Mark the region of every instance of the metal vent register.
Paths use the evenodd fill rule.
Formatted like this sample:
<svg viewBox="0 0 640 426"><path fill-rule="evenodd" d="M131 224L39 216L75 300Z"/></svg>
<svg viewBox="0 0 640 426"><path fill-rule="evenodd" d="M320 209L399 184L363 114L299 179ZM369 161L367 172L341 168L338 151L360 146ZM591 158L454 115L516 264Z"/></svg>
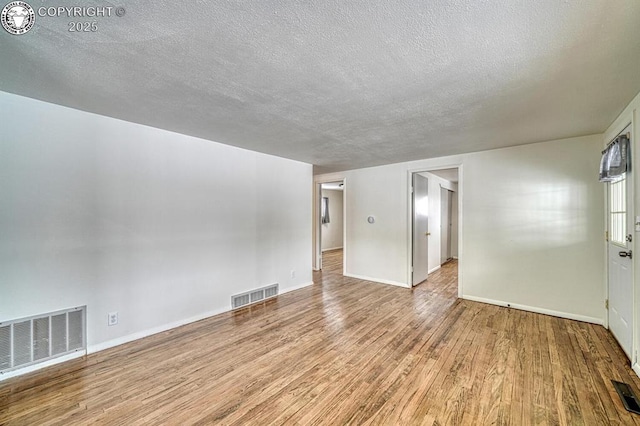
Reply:
<svg viewBox="0 0 640 426"><path fill-rule="evenodd" d="M86 306L9 321L0 322L0 374L12 370L43 362L60 356L86 349Z"/></svg>
<svg viewBox="0 0 640 426"><path fill-rule="evenodd" d="M278 295L278 284L274 284L269 286L254 290L244 293L232 296L232 309L238 308L261 301Z"/></svg>

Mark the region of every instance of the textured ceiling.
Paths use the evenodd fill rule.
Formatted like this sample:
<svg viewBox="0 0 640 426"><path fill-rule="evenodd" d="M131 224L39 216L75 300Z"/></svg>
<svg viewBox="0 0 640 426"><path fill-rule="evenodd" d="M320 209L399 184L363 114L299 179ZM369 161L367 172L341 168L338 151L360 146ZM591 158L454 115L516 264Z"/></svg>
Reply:
<svg viewBox="0 0 640 426"><path fill-rule="evenodd" d="M88 21L92 18L38 17L31 32L16 37L0 29L0 90L314 164L316 172L336 171L602 132L640 90L640 0L438 1L415 0L343 2L337 1L227 0L179 2L158 0L111 2L30 1L31 6L124 6L126 16L97 18L96 33L68 33L69 21Z"/></svg>

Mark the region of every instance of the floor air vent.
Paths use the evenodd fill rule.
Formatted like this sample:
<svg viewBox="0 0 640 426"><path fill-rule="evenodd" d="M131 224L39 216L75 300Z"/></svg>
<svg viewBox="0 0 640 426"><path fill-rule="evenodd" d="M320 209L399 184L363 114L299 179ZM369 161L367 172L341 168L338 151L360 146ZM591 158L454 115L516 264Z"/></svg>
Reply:
<svg viewBox="0 0 640 426"><path fill-rule="evenodd" d="M249 305L258 302L278 295L278 284L274 284L269 286L254 290L244 293L237 295L232 296L232 309L234 309Z"/></svg>
<svg viewBox="0 0 640 426"><path fill-rule="evenodd" d="M619 395L625 408L629 411L640 415L640 404L636 396L633 391L629 385L625 383L612 380L612 384Z"/></svg>
<svg viewBox="0 0 640 426"><path fill-rule="evenodd" d="M85 318L86 306L10 321L0 322L0 374L12 370L43 362L60 356L86 349L86 322Z"/></svg>

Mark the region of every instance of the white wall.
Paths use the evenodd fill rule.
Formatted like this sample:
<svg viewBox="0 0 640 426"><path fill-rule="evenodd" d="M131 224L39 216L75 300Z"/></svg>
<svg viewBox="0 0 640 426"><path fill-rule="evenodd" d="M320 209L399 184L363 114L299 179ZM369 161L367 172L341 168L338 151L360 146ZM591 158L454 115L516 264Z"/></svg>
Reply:
<svg viewBox="0 0 640 426"><path fill-rule="evenodd" d="M640 92L635 97L605 132L601 141L602 148L630 123L632 124L632 157L633 159L632 170L633 175L635 212L631 213L635 216L640 215L640 175ZM640 302L640 256L635 255L639 248L638 243L640 236L640 232L636 231L634 233L634 282L633 286L634 290L634 312L639 312ZM640 348L640 315L634 315L632 353L636 354ZM636 356L633 358L633 369L640 377L640 365ZM605 288L603 297L607 297L607 289ZM602 245L606 245L603 240Z"/></svg>
<svg viewBox="0 0 640 426"><path fill-rule="evenodd" d="M230 295L278 282L282 292L311 284L312 165L297 162L54 105L0 92L3 127L0 149L0 321L87 304L89 349L98 349L180 323L230 309ZM119 325L107 328L107 312L119 311Z"/></svg>
<svg viewBox="0 0 640 426"><path fill-rule="evenodd" d="M520 307L595 322L603 322L603 247L602 243L603 215L603 189L597 178L602 136L594 135L489 151L355 170L316 177L317 181L348 178L349 191L345 200L347 207L347 275L371 277L377 281L407 286L409 257L408 231L409 209L408 196L409 172L461 165L461 179L458 189L462 221L459 225L462 244L459 248L461 285L463 297ZM369 215L377 216L376 224L368 225L365 218Z"/></svg>
<svg viewBox="0 0 640 426"><path fill-rule="evenodd" d="M329 212L330 222L326 224L322 224L322 238L321 242L323 251L341 248L343 247L343 190L322 189L322 196L329 198Z"/></svg>
<svg viewBox="0 0 640 426"><path fill-rule="evenodd" d="M408 198L404 190L407 184L406 164L393 164L383 167L369 168L327 176L332 180L339 180L349 176L344 201L346 205L345 231L346 235L345 244L347 248L344 259L345 272L348 276L402 286L407 286L407 248L397 249L407 243L407 235L408 225L407 218L400 215L399 206L406 205ZM367 218L372 215L376 221L372 224L368 223ZM316 176L316 180L324 177Z"/></svg>

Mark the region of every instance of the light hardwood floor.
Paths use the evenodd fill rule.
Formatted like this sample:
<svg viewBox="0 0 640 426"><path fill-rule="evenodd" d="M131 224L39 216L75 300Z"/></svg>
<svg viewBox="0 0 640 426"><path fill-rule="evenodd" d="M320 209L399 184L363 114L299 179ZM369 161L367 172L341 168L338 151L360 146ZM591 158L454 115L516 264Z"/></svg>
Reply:
<svg viewBox="0 0 640 426"><path fill-rule="evenodd" d="M625 411L610 383L610 378L630 383L637 390L640 383L627 364L621 350L604 327L457 299L456 262L451 262L413 290L342 277L342 251L326 252L324 272L314 274L316 284L249 308L217 316L0 384L0 425L73 424L137 425L142 424L222 424L245 425L294 424L307 425L376 424L403 425L568 424L573 425L640 424L640 417Z"/></svg>

